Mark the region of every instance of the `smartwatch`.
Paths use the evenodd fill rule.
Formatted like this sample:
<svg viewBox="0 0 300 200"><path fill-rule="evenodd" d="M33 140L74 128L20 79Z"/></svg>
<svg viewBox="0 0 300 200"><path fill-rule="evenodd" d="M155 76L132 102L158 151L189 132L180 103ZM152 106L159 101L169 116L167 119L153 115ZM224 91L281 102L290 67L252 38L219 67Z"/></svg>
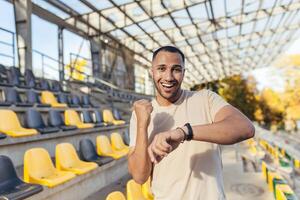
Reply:
<svg viewBox="0 0 300 200"><path fill-rule="evenodd" d="M186 136L186 140L189 141L193 139L193 131L191 126L190 123L187 123L183 126L186 126L188 130L188 132Z"/></svg>

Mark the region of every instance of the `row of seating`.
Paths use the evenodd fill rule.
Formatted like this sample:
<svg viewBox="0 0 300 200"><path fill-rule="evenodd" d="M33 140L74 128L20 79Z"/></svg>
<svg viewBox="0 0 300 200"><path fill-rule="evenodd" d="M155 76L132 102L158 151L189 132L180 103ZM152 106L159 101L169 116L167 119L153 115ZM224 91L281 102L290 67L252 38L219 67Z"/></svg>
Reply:
<svg viewBox="0 0 300 200"><path fill-rule="evenodd" d="M0 154L0 199L23 199L40 192L43 190L42 185L49 187L54 187L70 180L77 175L85 174L86 173L110 162L115 159L111 156L102 155L97 154L93 142L89 139L82 139L79 143L79 157L76 150L72 144L68 143L62 143L57 145L55 151L55 167L47 150L40 148L33 148L26 151L24 157L24 182L18 177L14 166L10 158ZM100 148L100 152L107 153L107 149L112 152L121 151L125 152L123 148L128 148L124 143L122 137L119 133L111 133L111 139L112 145L108 140L108 144L101 143L102 147ZM109 139L105 135L103 138L100 134L98 141L104 138Z"/></svg>
<svg viewBox="0 0 300 200"><path fill-rule="evenodd" d="M0 132L3 133L0 138L4 139L5 137L3 134L13 137L21 137L35 135L39 133L44 134L52 133L60 131L68 131L77 129L98 127L110 125L118 125L125 124L125 121L115 119L111 111L112 110L104 109L102 114L100 110L88 111L86 110L82 111L83 121L81 119L78 113L74 110L64 110L64 120L59 110L50 110L48 114L48 118L47 123L44 121L40 112L32 108L25 111L24 124L25 128L21 124L16 113L14 111L6 109L0 109Z"/></svg>
<svg viewBox="0 0 300 200"><path fill-rule="evenodd" d="M66 107L79 108L77 107L89 108L93 107L94 108L99 108L99 105L97 105L91 102L89 95L83 95L80 100L79 96L66 93L58 93L57 98L55 96L52 92L48 91L42 91L40 94L33 90L27 90L26 95L26 99L25 101L17 91L16 89L12 88L5 88L4 91L4 97L5 101L0 101L0 106L9 106L13 105L23 107L30 107L34 106L39 107L60 107L64 108Z"/></svg>
<svg viewBox="0 0 300 200"><path fill-rule="evenodd" d="M274 196L275 200L296 200L297 198L294 192L288 184L288 183L280 174L276 172L277 171L270 166L268 166L263 160L261 167L263 176L268 185L269 190L274 194Z"/></svg>
<svg viewBox="0 0 300 200"><path fill-rule="evenodd" d="M44 79L39 79L34 76L33 72L29 69L25 69L24 77L20 72L19 68L15 67L11 67L7 68L4 66L0 64L0 86L12 87L13 86L20 88L28 89L45 90L49 90L55 92L67 92L69 91L64 91L59 81L53 80L52 81Z"/></svg>
<svg viewBox="0 0 300 200"><path fill-rule="evenodd" d="M127 182L126 186L127 200L153 200L154 198L150 188L150 177L147 182L142 185L141 185L137 183L132 179ZM126 198L124 194L122 192L118 191L113 191L115 192L111 192L106 198L106 200L126 200Z"/></svg>

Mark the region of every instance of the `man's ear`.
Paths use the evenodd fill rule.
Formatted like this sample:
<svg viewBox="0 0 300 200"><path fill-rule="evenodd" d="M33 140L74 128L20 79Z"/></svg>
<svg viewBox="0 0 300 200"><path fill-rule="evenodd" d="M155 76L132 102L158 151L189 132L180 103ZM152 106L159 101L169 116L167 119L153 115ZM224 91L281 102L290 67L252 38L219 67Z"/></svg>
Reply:
<svg viewBox="0 0 300 200"><path fill-rule="evenodd" d="M151 67L148 71L152 79L153 79L153 68Z"/></svg>

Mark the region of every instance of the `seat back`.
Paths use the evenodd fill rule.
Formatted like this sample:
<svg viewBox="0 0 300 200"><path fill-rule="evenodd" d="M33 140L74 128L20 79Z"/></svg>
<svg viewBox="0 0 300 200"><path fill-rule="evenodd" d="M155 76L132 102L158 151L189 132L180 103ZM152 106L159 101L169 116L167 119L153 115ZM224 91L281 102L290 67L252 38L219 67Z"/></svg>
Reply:
<svg viewBox="0 0 300 200"><path fill-rule="evenodd" d="M55 154L56 160L56 166L59 170L59 166L63 166L68 167L73 166L77 163L81 161L80 160L73 145L69 143L61 143L57 145L56 146Z"/></svg>
<svg viewBox="0 0 300 200"><path fill-rule="evenodd" d="M17 116L15 112L10 110L1 109L0 112L0 131L7 131L19 129L21 126L21 125Z"/></svg>
<svg viewBox="0 0 300 200"><path fill-rule="evenodd" d="M27 98L27 102L30 103L40 103L40 101L38 95L35 91L31 90L28 90L26 93Z"/></svg>
<svg viewBox="0 0 300 200"><path fill-rule="evenodd" d="M90 99L88 95L83 95L82 98L82 104L85 105L91 105Z"/></svg>
<svg viewBox="0 0 300 200"><path fill-rule="evenodd" d="M40 88L43 90L50 90L50 86L48 81L44 79L41 79L40 82Z"/></svg>
<svg viewBox="0 0 300 200"><path fill-rule="evenodd" d="M111 192L106 198L106 200L126 200L126 199L123 193L118 191L113 191L115 192Z"/></svg>
<svg viewBox="0 0 300 200"><path fill-rule="evenodd" d="M38 178L47 177L55 173L55 168L50 157L49 153L43 148L33 148L26 151L24 157L24 181L29 182L29 177L33 177Z"/></svg>
<svg viewBox="0 0 300 200"><path fill-rule="evenodd" d="M6 73L7 79L9 83L9 84L16 85L16 86L20 85L20 82L17 76L13 75L14 74L10 71L12 70L7 70Z"/></svg>
<svg viewBox="0 0 300 200"><path fill-rule="evenodd" d="M22 101L17 91L13 88L5 88L5 98L6 102L15 103L21 103Z"/></svg>
<svg viewBox="0 0 300 200"><path fill-rule="evenodd" d="M57 101L53 93L49 91L42 91L41 94L41 102L45 104L50 104L57 103Z"/></svg>
<svg viewBox="0 0 300 200"><path fill-rule="evenodd" d="M73 110L65 110L64 117L65 115L65 124L68 125L76 125L82 123L82 122L77 112Z"/></svg>
<svg viewBox="0 0 300 200"><path fill-rule="evenodd" d="M48 117L48 121L49 125L53 127L57 127L65 125L62 117L59 111L55 110L50 110L49 113Z"/></svg>
<svg viewBox="0 0 300 200"><path fill-rule="evenodd" d="M19 180L19 179L16 172L13 164L10 158L6 156L2 155L0 155L0 190L4 188L6 184L7 184L13 180Z"/></svg>
<svg viewBox="0 0 300 200"><path fill-rule="evenodd" d="M100 154L109 154L113 153L113 151L109 140L107 136L103 135L101 135L96 138L97 148L100 152L97 153Z"/></svg>
<svg viewBox="0 0 300 200"><path fill-rule="evenodd" d="M87 161L96 159L98 156L94 145L90 139L82 139L81 141L80 139L79 146L79 152L82 159Z"/></svg>
<svg viewBox="0 0 300 200"><path fill-rule="evenodd" d="M24 77L26 85L30 87L35 87L35 77L32 71L33 70L27 69L25 69Z"/></svg>
<svg viewBox="0 0 300 200"><path fill-rule="evenodd" d="M142 192L144 196L145 197L147 198L145 199L151 200L155 199L154 198L153 194L151 190L151 177L149 177L147 181L143 184L142 185Z"/></svg>
<svg viewBox="0 0 300 200"><path fill-rule="evenodd" d="M7 69L4 65L0 64L0 74L2 75L6 75L7 73Z"/></svg>
<svg viewBox="0 0 300 200"><path fill-rule="evenodd" d="M63 93L59 93L58 96L58 102L61 103L69 104L70 103L69 96L68 94Z"/></svg>
<svg viewBox="0 0 300 200"><path fill-rule="evenodd" d="M80 98L76 95L72 95L71 100L71 101L73 105L77 105L80 106Z"/></svg>
<svg viewBox="0 0 300 200"><path fill-rule="evenodd" d="M95 122L98 123L103 123L104 122L103 119L102 114L100 110L96 110L94 111L95 117Z"/></svg>
<svg viewBox="0 0 300 200"><path fill-rule="evenodd" d="M122 120L120 113L118 109L114 108L113 111L113 117L118 120Z"/></svg>
<svg viewBox="0 0 300 200"><path fill-rule="evenodd" d="M86 123L93 123L93 121L90 111L84 110L83 112L82 110L83 118L83 122Z"/></svg>
<svg viewBox="0 0 300 200"><path fill-rule="evenodd" d="M142 190L142 186L134 181L133 179L132 179L128 181L126 186L127 196L127 200L135 200L137 199L142 200L146 200L146 199L143 195Z"/></svg>
<svg viewBox="0 0 300 200"><path fill-rule="evenodd" d="M104 109L103 112L103 118L104 122L106 122L110 123L114 121L115 120L111 111L112 110L106 109Z"/></svg>
<svg viewBox="0 0 300 200"><path fill-rule="evenodd" d="M115 132L113 133L112 133L110 137L111 137L111 138L112 148L113 146L116 150L120 150L125 148L126 147L123 141L122 137L119 133Z"/></svg>
<svg viewBox="0 0 300 200"><path fill-rule="evenodd" d="M58 92L62 91L62 88L60 82L59 82L55 80L53 80L51 84L52 87L51 88L52 91Z"/></svg>
<svg viewBox="0 0 300 200"><path fill-rule="evenodd" d="M25 121L26 127L31 128L45 128L45 124L40 113L40 112L36 111L38 110L32 109L28 109L25 114Z"/></svg>

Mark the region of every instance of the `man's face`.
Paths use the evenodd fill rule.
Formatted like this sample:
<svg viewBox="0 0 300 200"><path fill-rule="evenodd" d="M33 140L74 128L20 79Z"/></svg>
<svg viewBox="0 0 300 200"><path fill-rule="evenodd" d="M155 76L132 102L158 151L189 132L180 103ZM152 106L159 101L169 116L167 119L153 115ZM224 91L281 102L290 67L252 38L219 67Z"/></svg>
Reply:
<svg viewBox="0 0 300 200"><path fill-rule="evenodd" d="M156 56L152 63L151 74L156 88L158 93L158 97L161 97L171 102L172 102L176 101L181 89L180 89L182 81L183 81L184 73L184 65L180 54L178 53L168 52L164 51L160 51Z"/></svg>

